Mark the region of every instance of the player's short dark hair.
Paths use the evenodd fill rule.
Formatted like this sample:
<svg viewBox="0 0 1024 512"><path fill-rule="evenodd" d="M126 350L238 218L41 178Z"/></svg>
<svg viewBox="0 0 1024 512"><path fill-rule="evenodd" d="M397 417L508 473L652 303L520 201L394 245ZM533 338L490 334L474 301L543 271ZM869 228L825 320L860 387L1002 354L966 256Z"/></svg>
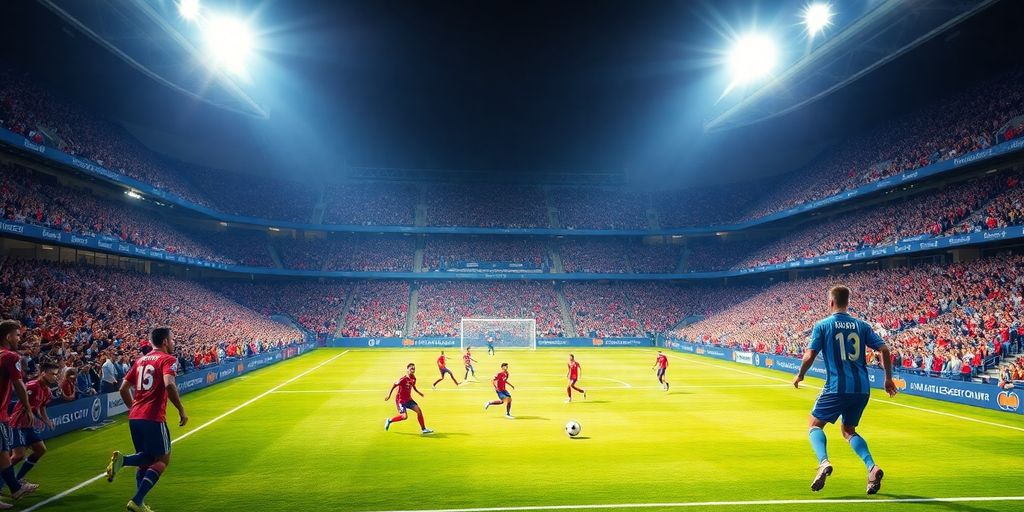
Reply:
<svg viewBox="0 0 1024 512"><path fill-rule="evenodd" d="M41 371L45 372L48 371L57 370L61 367L52 361L47 360L42 362L40 366Z"/></svg>
<svg viewBox="0 0 1024 512"><path fill-rule="evenodd" d="M838 285L831 288L829 293L836 307L843 308L847 307L849 303L850 293L850 289L843 285Z"/></svg>
<svg viewBox="0 0 1024 512"><path fill-rule="evenodd" d="M0 322L0 339L6 338L10 333L20 330L21 326L20 322L16 320L12 320L8 319Z"/></svg>
<svg viewBox="0 0 1024 512"><path fill-rule="evenodd" d="M500 367L502 367L503 368L508 366L508 363L501 363Z"/></svg>
<svg viewBox="0 0 1024 512"><path fill-rule="evenodd" d="M152 330L150 336L150 341L154 347L162 347L166 341L171 338L171 329L168 327L157 327Z"/></svg>
<svg viewBox="0 0 1024 512"><path fill-rule="evenodd" d="M415 363L410 362L409 364L408 362L407 369L408 369L416 365L415 364Z"/></svg>

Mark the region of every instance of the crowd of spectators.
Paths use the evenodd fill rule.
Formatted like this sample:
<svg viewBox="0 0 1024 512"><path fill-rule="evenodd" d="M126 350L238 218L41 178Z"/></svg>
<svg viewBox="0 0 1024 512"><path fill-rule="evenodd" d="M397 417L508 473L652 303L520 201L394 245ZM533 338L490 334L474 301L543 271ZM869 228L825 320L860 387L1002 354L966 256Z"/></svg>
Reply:
<svg viewBox="0 0 1024 512"><path fill-rule="evenodd" d="M931 376L969 379L979 372L990 368L1006 355L1019 352L1024 326L1020 321L1024 297L1024 257L1011 255L1000 256L946 266L935 265L875 270L780 283L700 322L675 331L673 336L693 341L780 355L799 356L806 347L810 330L816 321L828 315L826 292L833 284L846 284L852 291L850 311L873 325L893 349L895 365L905 371ZM872 352L870 361L878 365L877 354Z"/></svg>
<svg viewBox="0 0 1024 512"><path fill-rule="evenodd" d="M345 315L345 322L341 330L341 335L347 337L380 337L403 336L407 317L410 297L410 284L406 281L364 281L354 285L351 303Z"/></svg>
<svg viewBox="0 0 1024 512"><path fill-rule="evenodd" d="M527 228L547 228L549 224L544 191L541 187L509 184L504 185L488 184L437 184L426 186L424 197L428 225L437 226Z"/></svg>
<svg viewBox="0 0 1024 512"><path fill-rule="evenodd" d="M628 255L630 246L627 242L619 240L585 239L568 239L559 246L559 253L564 271L570 273L629 273Z"/></svg>
<svg viewBox="0 0 1024 512"><path fill-rule="evenodd" d="M428 237L424 243L423 271L437 271L449 269L465 268L465 262L490 263L505 263L522 264L524 268L539 269L546 269L550 266L545 242L541 239L512 237Z"/></svg>
<svg viewBox="0 0 1024 512"><path fill-rule="evenodd" d="M324 238L293 239L285 238L276 241L276 245L285 267L289 269L321 271L408 272L412 270L415 247L415 240L410 237L401 236L393 237L377 235L334 235Z"/></svg>
<svg viewBox="0 0 1024 512"><path fill-rule="evenodd" d="M314 282L310 281L278 283L257 283L227 281L210 284L211 289L267 317L277 314L288 316L306 330L320 337L334 334L351 287L348 282Z"/></svg>
<svg viewBox="0 0 1024 512"><path fill-rule="evenodd" d="M565 333L557 297L551 284L538 282L474 282L453 281L449 282L430 282L419 285L415 332L416 336L439 336L454 337L460 335L461 319L466 318L527 318L536 320L537 337L560 337Z"/></svg>
<svg viewBox="0 0 1024 512"><path fill-rule="evenodd" d="M62 364L62 381L65 400L101 392L101 366L108 358L120 367L133 361L147 341L150 328L169 325L174 334L182 372L301 341L302 333L294 327L276 322L193 282L179 279L92 266L7 260L0 269L0 316L20 321L25 329L23 346L28 374L44 359Z"/></svg>
<svg viewBox="0 0 1024 512"><path fill-rule="evenodd" d="M416 206L419 202L419 191L417 185L402 183L344 183L324 186L323 197L325 205L323 223L328 224L359 225L386 225L413 226L416 220Z"/></svg>
<svg viewBox="0 0 1024 512"><path fill-rule="evenodd" d="M558 212L558 218L562 228L571 229L650 229L647 212L649 201L648 195L639 192L617 189L581 186L572 188L562 187L550 189L551 202Z"/></svg>
<svg viewBox="0 0 1024 512"><path fill-rule="evenodd" d="M212 169L180 163L174 163L173 171L186 177L191 185L205 191L216 203L215 210L226 214L302 223L311 223L314 208L318 200L317 188L304 183L262 175L246 175L239 173Z"/></svg>
<svg viewBox="0 0 1024 512"><path fill-rule="evenodd" d="M0 164L0 190L4 219L40 226L73 234L114 237L118 240L171 253L185 255L222 263L234 263L211 246L193 238L149 210L94 196L87 191L61 186L48 177L20 166Z"/></svg>

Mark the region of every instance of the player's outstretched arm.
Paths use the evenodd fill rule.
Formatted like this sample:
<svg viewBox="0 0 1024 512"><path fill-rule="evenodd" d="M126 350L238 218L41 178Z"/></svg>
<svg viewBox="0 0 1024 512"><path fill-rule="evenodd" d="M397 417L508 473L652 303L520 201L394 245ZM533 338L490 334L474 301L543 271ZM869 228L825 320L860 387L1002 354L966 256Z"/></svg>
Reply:
<svg viewBox="0 0 1024 512"><path fill-rule="evenodd" d="M188 421L188 417L181 401L179 391L176 384L174 375L164 374L164 382L167 392L169 401L173 404L178 411L180 419L179 423L179 427L182 427L186 425Z"/></svg>
<svg viewBox="0 0 1024 512"><path fill-rule="evenodd" d="M813 362L817 355L818 350L806 349L804 353L799 371L794 379L793 384L795 388L799 389L799 384L804 378L807 372L813 364Z"/></svg>
<svg viewBox="0 0 1024 512"><path fill-rule="evenodd" d="M133 397L131 392L132 384L127 378L123 380L119 390L120 395L126 407L130 409L133 404Z"/></svg>
<svg viewBox="0 0 1024 512"><path fill-rule="evenodd" d="M892 377L892 362L891 351L887 345L882 345L879 350L882 358L883 367L885 373L884 388L890 397L892 397L896 395L898 391Z"/></svg>
<svg viewBox="0 0 1024 512"><path fill-rule="evenodd" d="M425 397L425 395L414 385L413 384L412 388L414 391L422 397Z"/></svg>
<svg viewBox="0 0 1024 512"><path fill-rule="evenodd" d="M395 383L391 388L388 393L387 398L386 396L385 401L389 401L391 398L394 391L398 386L398 383Z"/></svg>

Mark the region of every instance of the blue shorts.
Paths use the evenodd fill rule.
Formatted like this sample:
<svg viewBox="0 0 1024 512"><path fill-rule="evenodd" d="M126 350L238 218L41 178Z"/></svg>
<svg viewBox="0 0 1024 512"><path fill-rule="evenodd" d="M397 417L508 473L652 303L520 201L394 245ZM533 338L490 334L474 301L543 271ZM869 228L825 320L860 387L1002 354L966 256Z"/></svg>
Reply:
<svg viewBox="0 0 1024 512"><path fill-rule="evenodd" d="M666 368L659 368L657 371L657 375L659 379L659 380L663 378L666 372Z"/></svg>
<svg viewBox="0 0 1024 512"><path fill-rule="evenodd" d="M403 403L398 403L398 410L400 414L404 413L408 410L412 410L419 405L413 400L408 401Z"/></svg>
<svg viewBox="0 0 1024 512"><path fill-rule="evenodd" d="M158 458L171 452L171 443L168 429L166 423L147 420L130 420L129 424L131 435L136 453L142 453L154 458Z"/></svg>
<svg viewBox="0 0 1024 512"><path fill-rule="evenodd" d="M503 400L503 399L507 398L511 399L511 394L507 391L496 391L499 400Z"/></svg>
<svg viewBox="0 0 1024 512"><path fill-rule="evenodd" d="M7 423L0 423L0 452L10 452L13 448L13 430Z"/></svg>
<svg viewBox="0 0 1024 512"><path fill-rule="evenodd" d="M29 447L36 443L43 442L42 438L39 435L33 428L15 428L12 433L13 435L13 448Z"/></svg>
<svg viewBox="0 0 1024 512"><path fill-rule="evenodd" d="M450 374L454 375L452 371L448 368L439 368L440 374L443 378L445 375L446 374Z"/></svg>
<svg viewBox="0 0 1024 512"><path fill-rule="evenodd" d="M819 420L834 424L841 416L843 425L854 427L858 425L870 397L869 393L832 393L819 395L810 414Z"/></svg>

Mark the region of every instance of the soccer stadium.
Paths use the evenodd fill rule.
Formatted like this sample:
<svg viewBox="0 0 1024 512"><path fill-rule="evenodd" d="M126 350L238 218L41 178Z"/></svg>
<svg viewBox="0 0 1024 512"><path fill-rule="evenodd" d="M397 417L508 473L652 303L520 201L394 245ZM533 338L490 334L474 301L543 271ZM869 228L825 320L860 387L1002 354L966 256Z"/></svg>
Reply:
<svg viewBox="0 0 1024 512"><path fill-rule="evenodd" d="M687 1L7 0L0 11L0 510L471 512L590 510L1001 512L1024 509L1024 68L1020 58L1024 3L1016 0L755 0Z"/></svg>

